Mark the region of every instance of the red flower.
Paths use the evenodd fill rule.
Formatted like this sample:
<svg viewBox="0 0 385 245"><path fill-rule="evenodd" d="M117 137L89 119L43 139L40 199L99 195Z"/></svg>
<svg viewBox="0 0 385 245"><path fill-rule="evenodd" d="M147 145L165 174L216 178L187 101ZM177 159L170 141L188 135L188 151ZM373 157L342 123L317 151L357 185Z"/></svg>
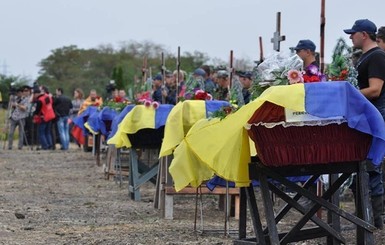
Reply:
<svg viewBox="0 0 385 245"><path fill-rule="evenodd" d="M144 103L145 108L146 107L150 107L152 104L153 103L149 100L145 100Z"/></svg>
<svg viewBox="0 0 385 245"><path fill-rule="evenodd" d="M155 101L153 103L152 101L152 106L155 110L159 108L160 105L159 102Z"/></svg>
<svg viewBox="0 0 385 245"><path fill-rule="evenodd" d="M206 100L207 96L208 98L208 93L203 91L198 91L200 92L196 91L198 92L196 93L194 98L197 100Z"/></svg>
<svg viewBox="0 0 385 245"><path fill-rule="evenodd" d="M122 98L118 96L114 98L114 101L117 102L123 102L123 98Z"/></svg>
<svg viewBox="0 0 385 245"><path fill-rule="evenodd" d="M303 75L304 83L306 83L319 82L320 80L319 76L315 75L312 75L310 76L306 74Z"/></svg>

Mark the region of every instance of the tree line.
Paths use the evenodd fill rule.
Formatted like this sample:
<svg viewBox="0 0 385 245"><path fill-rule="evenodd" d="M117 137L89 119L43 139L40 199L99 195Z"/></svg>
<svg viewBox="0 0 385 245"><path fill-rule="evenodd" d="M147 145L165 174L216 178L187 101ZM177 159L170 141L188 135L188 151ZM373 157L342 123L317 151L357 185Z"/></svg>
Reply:
<svg viewBox="0 0 385 245"><path fill-rule="evenodd" d="M12 83L22 85L34 82L46 85L52 92L56 88L61 87L68 96L72 96L72 91L76 88L82 88L86 94L92 88L97 90L100 95L105 96L107 92L106 89L110 80L115 80L117 87L121 89L130 90L134 92L140 90L143 82L143 72L145 71L147 77L154 76L156 73L161 72L162 65L161 56L163 54L165 63L163 67L171 71L176 69L177 58L175 54L167 50L161 45L148 41L140 42L131 41L120 43L118 48L115 48L111 45L101 45L96 48L86 49L79 48L75 45L66 46L52 50L49 56L41 60L38 64L40 68L38 78L34 81L28 81L20 77L7 77L0 74L0 90L3 96L3 100L7 101L10 85ZM211 60L206 53L198 51L192 52L183 52L180 57L180 69L191 72L209 61L216 66L227 66L229 62L218 59ZM250 67L250 61L244 60L238 60L238 65Z"/></svg>

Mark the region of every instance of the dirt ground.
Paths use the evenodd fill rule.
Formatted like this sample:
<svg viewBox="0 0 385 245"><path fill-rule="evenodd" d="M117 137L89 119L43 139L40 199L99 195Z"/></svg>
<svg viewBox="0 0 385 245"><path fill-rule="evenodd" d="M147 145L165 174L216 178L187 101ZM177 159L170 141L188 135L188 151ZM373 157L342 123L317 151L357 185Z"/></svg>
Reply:
<svg viewBox="0 0 385 245"><path fill-rule="evenodd" d="M86 153L75 146L66 152L60 151L39 151L27 149L19 150L0 150L0 244L133 244L167 244L171 245L186 244L232 244L237 237L236 233L238 225L234 218L230 218L230 236L224 236L224 213L218 210L217 196L207 196L203 198L203 226L205 230L219 230L219 232L194 232L194 215L195 201L193 196L175 196L174 215L174 220L166 220L161 218L161 212L153 207L155 189L153 185L149 183L142 188L142 200L136 202L129 199L126 180L121 187L113 180L105 180L103 169L95 164L95 160L91 153ZM375 231L375 244L382 244L385 239L385 231ZM347 244L355 244L355 232L351 230L346 232ZM295 243L300 245L311 244L325 244L324 239ZM251 236L251 222L248 221L249 236ZM295 212L289 219L295 218ZM198 230L202 226L198 221ZM341 205L351 205L348 202Z"/></svg>

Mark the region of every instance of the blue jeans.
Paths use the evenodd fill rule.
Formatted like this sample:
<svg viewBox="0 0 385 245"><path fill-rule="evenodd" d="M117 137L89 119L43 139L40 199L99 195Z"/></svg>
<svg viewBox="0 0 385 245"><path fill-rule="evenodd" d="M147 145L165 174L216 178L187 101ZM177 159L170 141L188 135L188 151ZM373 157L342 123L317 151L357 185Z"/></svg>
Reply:
<svg viewBox="0 0 385 245"><path fill-rule="evenodd" d="M57 120L57 127L61 144L61 149L63 150L67 150L69 147L69 143L70 139L69 132L68 116L63 116L65 117L59 117Z"/></svg>
<svg viewBox="0 0 385 245"><path fill-rule="evenodd" d="M50 122L41 122L38 126L38 130L39 140L43 150L51 149L53 148L52 131L52 121L48 121Z"/></svg>

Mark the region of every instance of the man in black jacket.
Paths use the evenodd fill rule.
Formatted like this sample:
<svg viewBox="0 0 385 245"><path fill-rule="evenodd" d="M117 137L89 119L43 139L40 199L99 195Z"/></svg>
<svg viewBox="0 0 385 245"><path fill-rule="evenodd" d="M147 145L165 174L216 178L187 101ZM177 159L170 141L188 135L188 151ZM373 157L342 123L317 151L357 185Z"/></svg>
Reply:
<svg viewBox="0 0 385 245"><path fill-rule="evenodd" d="M57 88L56 91L56 96L54 100L54 108L57 120L57 122L56 122L60 140L61 146L61 150L68 150L69 146L70 137L69 136L69 126L68 122L70 111L73 107L71 99L64 95L63 94L63 89L61 88Z"/></svg>

